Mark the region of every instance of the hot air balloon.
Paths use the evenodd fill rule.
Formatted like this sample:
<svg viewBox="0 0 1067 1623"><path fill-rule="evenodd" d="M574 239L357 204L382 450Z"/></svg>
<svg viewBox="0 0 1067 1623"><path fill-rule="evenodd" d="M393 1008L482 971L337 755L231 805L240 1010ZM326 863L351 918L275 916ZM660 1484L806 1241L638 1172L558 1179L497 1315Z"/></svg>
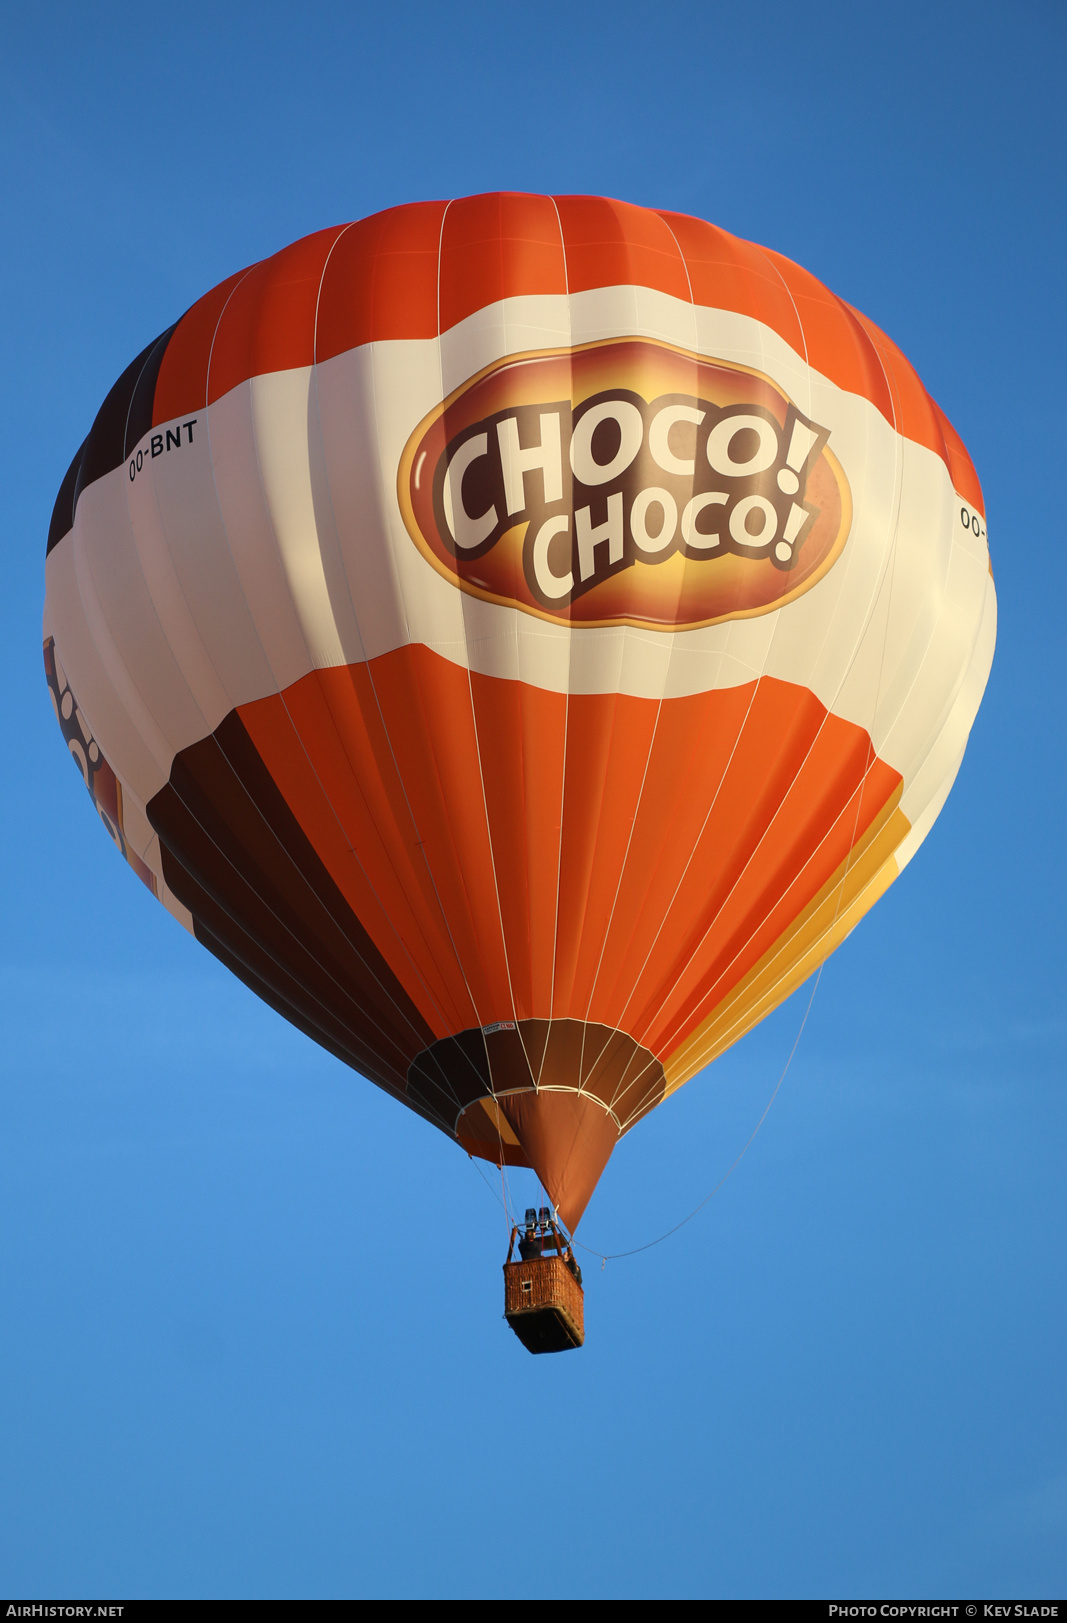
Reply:
<svg viewBox="0 0 1067 1623"><path fill-rule="evenodd" d="M996 612L981 488L961 440L891 340L794 262L697 219L599 198L497 194L398 207L306 238L213 288L133 361L110 391L60 487L47 542L44 664L61 727L111 837L156 898L278 1013L480 1158L535 1169L553 1204L534 1220L534 1243L577 1224L618 1139L774 1008L820 964L895 879L931 828L958 769L992 661Z"/></svg>

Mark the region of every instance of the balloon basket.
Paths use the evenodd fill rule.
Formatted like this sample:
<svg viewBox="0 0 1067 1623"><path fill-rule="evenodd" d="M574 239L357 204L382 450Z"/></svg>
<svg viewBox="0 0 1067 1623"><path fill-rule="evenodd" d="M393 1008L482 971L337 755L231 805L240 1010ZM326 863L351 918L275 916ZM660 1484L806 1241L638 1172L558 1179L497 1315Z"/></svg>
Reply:
<svg viewBox="0 0 1067 1623"><path fill-rule="evenodd" d="M504 1265L505 1319L527 1350L534 1354L565 1351L580 1347L584 1344L584 1297L580 1271L572 1247L546 1212L536 1214L528 1210L525 1231L513 1227L507 1260ZM517 1238L520 1251L519 1261L511 1261Z"/></svg>

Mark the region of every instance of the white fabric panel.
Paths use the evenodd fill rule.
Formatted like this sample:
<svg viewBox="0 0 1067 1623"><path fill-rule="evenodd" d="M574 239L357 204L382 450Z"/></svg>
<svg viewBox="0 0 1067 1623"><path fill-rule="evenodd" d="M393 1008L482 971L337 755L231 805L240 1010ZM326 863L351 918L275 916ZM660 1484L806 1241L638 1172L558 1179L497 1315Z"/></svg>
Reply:
<svg viewBox="0 0 1067 1623"><path fill-rule="evenodd" d="M991 583L987 556L976 557L973 547L957 543L952 546L950 568L939 615L920 662L905 664L899 672L895 694L879 707L873 740L878 753L908 777L925 754L929 741L940 733L970 670ZM891 716L894 699L898 706L896 718Z"/></svg>
<svg viewBox="0 0 1067 1623"><path fill-rule="evenodd" d="M166 740L161 738L140 700L127 673L123 674L98 606L95 613L83 603L77 561L81 545L77 531L53 549L46 562L48 613L59 658L69 683L101 749L118 776L145 801L166 782L172 755ZM104 661L110 644L110 659Z"/></svg>
<svg viewBox="0 0 1067 1623"><path fill-rule="evenodd" d="M167 909L190 934L194 934L194 921L191 913L166 884L162 876L162 858L158 837L154 836L152 844L143 855L143 859L156 876L157 894L158 898Z"/></svg>
<svg viewBox="0 0 1067 1623"><path fill-rule="evenodd" d="M941 780L934 795L928 800L918 818L894 853L898 876L912 859L932 828L946 801L962 764L964 751L961 749L948 772Z"/></svg>
<svg viewBox="0 0 1067 1623"><path fill-rule="evenodd" d="M908 840L909 854L913 854L924 835L916 839L915 832L924 818L926 808L935 800L942 804L957 770L987 682L994 650L997 613L992 577L987 574L981 622L968 665L943 726L930 743L924 757L914 763L907 777L900 807L914 826Z"/></svg>
<svg viewBox="0 0 1067 1623"><path fill-rule="evenodd" d="M207 412L209 453L214 473L218 504L233 563L272 677L267 692L282 690L315 667L293 595L283 556L272 526L267 497L264 490L256 431L256 407L263 395L246 381L212 404ZM303 371L279 375L292 380L293 393L300 394Z"/></svg>
<svg viewBox="0 0 1067 1623"><path fill-rule="evenodd" d="M328 490L338 550L356 623L354 645L345 649L349 662L368 660L414 640L406 620L398 571L410 560L399 543L401 531L411 553L416 550L403 529L395 494L395 462L391 477L382 443L402 433L401 450L409 432L406 413L399 426L389 420L408 393L414 423L419 420L419 406L426 401L422 415L439 399L439 360L436 345L391 344L367 346L316 368L323 479ZM463 643L461 609L443 579L444 593L432 591L444 642L453 644L453 659ZM436 573L419 558L423 568L418 574Z"/></svg>
<svg viewBox="0 0 1067 1623"><path fill-rule="evenodd" d="M941 458L897 434L872 404L816 375L777 333L745 316L700 308L651 290L622 287L562 296L511 299L479 311L436 340L379 342L306 367L244 382L205 411L190 445L146 462L132 484L124 467L88 488L79 502L75 530L48 558L49 604L62 657L107 758L143 803L166 779L173 753L213 730L230 707L287 687L313 669L367 660L409 643L424 644L455 664L562 692L620 692L657 699L750 682L762 673L809 687L829 709L871 731L880 755L911 779L956 711L989 593L986 546L960 522L960 504ZM396 495L397 467L411 432L448 392L505 355L630 335L647 336L761 371L819 422L825 423L853 493L854 521L843 555L818 584L778 611L696 631L656 632L627 627L576 629L462 593L428 563L406 532Z"/></svg>
<svg viewBox="0 0 1067 1623"><path fill-rule="evenodd" d="M80 497L74 542L75 562L84 612L94 623L94 642L109 668L112 681L135 720L139 706L146 720L137 727L156 760L164 768L185 739L205 731L207 722L174 656L148 590L138 554L128 496L129 480L123 477L103 479L92 484Z"/></svg>
<svg viewBox="0 0 1067 1623"><path fill-rule="evenodd" d="M148 853L157 837L148 821L145 808L127 786L123 786L122 807L122 819L123 833L129 846L147 865L152 866Z"/></svg>
<svg viewBox="0 0 1067 1623"><path fill-rule="evenodd" d="M562 348L583 340L572 337L570 306L565 296L512 298L484 307L448 330L439 340L429 341L441 356L433 374L433 399L424 407L427 411L466 382L468 378L508 354L522 354L537 350Z"/></svg>
<svg viewBox="0 0 1067 1623"><path fill-rule="evenodd" d="M200 413L195 421L191 446L186 435L180 452L169 453L146 464L136 483L146 478L155 492L160 524L158 536L188 607L195 631L218 681L221 698L204 693L202 708L223 702L222 711L211 710L212 730L233 706L272 691L273 678L236 568L219 505L209 443L207 413ZM197 647L183 638L181 625L167 621L174 652L195 692L201 692L194 671L201 656Z"/></svg>
<svg viewBox="0 0 1067 1623"><path fill-rule="evenodd" d="M146 435L139 446L145 458L141 472L129 480L129 465L122 470L137 561L163 635L208 731L212 730L231 708L230 697L206 646L177 569L161 511L161 491L154 476L156 464L170 466L171 483L188 468L194 443L153 458L149 450L151 435ZM176 425L179 439L184 438L181 424Z"/></svg>
<svg viewBox="0 0 1067 1623"><path fill-rule="evenodd" d="M461 594L425 562L406 534L395 497L395 470L412 429L452 385L492 359L492 339L512 352L535 327L528 307L505 330L496 307L456 326L443 341L449 357L443 388L433 342L377 345L336 358L318 369L327 475L336 514L360 515L377 466L380 483L374 494L374 521L388 532L393 557L369 557L354 529L340 537L347 564L361 581L366 658L402 640L419 642L486 674L515 674L555 691L624 691L650 697L705 690L767 674L811 686L823 703L869 729L886 703L894 721L900 709L889 686L895 668L907 663L908 645L923 647L939 614L958 507L944 463L933 453L900 439L871 404L807 372L774 333L762 347L751 339L755 323L709 311L730 331L716 344L703 318L703 345L790 375L781 381L815 417L832 425L831 445L847 471L856 504L853 531L843 557L819 584L783 610L698 632L636 634L631 628L573 629ZM598 294L577 296L573 306L600 304L600 320L571 328L574 341L613 330L603 316L606 302L617 316L623 306ZM692 340L693 310L650 293L658 317L673 305L684 316L689 335L659 318L656 334ZM366 438L367 401L373 398L378 447L360 462L351 448ZM553 300L514 300L509 305L556 304ZM737 342L739 325L749 330L746 346ZM669 649L669 674L665 686L663 648ZM546 314L535 330L552 331ZM930 580L931 557L942 580ZM778 366L783 351L791 364Z"/></svg>
<svg viewBox="0 0 1067 1623"><path fill-rule="evenodd" d="M325 668L346 663L325 573L320 538L320 524L313 495L309 446L320 443L318 415L311 397L311 367L254 378L250 383L252 418L267 517L274 539L289 592L313 668ZM329 531L327 512L323 529Z"/></svg>
<svg viewBox="0 0 1067 1623"><path fill-rule="evenodd" d="M195 934L193 916L168 887L160 881L159 899L176 920L191 934Z"/></svg>
<svg viewBox="0 0 1067 1623"><path fill-rule="evenodd" d="M156 894L187 929L193 933L192 915L173 895L166 886L162 876L162 860L158 839L148 822L144 806L139 802L128 782L120 780L122 789L122 832L128 848L132 849L152 871L156 884ZM59 574L55 597L62 602L72 573L73 559L69 549L65 554L72 568ZM47 600L43 616L42 637L44 642L55 638L56 626ZM58 682L61 688L68 687L69 679L56 645L53 651ZM104 695L107 679L101 668L99 675L99 692ZM138 741L135 734L128 737L131 757L136 751ZM89 717L79 704L79 713L85 716L85 722L96 739ZM78 647L76 635L67 641L74 647ZM120 729L123 718L119 715L115 718ZM112 709L115 696L112 689ZM152 767L146 768L151 775Z"/></svg>
<svg viewBox="0 0 1067 1623"><path fill-rule="evenodd" d="M132 848L154 875L157 897L191 935L194 930L192 914L174 895L164 881L162 857L159 839L148 822L145 810L136 800L129 788L124 783L122 799L123 833L128 846Z"/></svg>

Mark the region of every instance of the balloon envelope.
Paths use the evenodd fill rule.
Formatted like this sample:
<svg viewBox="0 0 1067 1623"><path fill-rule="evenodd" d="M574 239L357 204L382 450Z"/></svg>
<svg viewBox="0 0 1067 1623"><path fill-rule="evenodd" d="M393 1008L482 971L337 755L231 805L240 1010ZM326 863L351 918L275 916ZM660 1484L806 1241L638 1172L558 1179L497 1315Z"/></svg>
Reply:
<svg viewBox="0 0 1067 1623"><path fill-rule="evenodd" d="M996 614L981 491L966 450L903 356L879 330L792 262L693 218L597 198L495 195L405 206L307 238L214 288L131 364L107 397L59 492L47 545L45 667L64 734L112 837L158 900L285 1018L481 1157L534 1167L567 1223L576 1224L618 1137L779 1003L829 954L900 872L930 828L956 774L992 661Z"/></svg>

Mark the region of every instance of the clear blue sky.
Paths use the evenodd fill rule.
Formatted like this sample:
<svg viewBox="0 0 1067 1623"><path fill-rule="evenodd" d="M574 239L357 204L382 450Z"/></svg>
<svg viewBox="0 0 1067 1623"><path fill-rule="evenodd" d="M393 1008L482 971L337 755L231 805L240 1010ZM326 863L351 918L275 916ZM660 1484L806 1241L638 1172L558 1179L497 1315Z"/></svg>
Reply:
<svg viewBox="0 0 1067 1623"><path fill-rule="evenodd" d="M574 1596L1054 1594L1067 1588L1065 1348L1064 659L1064 310L1067 14L1061 4L602 4L110 4L0 6L0 330L5 738L0 1145L0 1592L20 1596ZM991 681L954 794L916 861L826 968L794 1065L760 1135L726 1187L680 1235L637 1258L588 1267L586 1349L532 1360L500 1321L505 1220L491 1190L456 1147L283 1024L178 928L110 849L52 719L39 650L45 534L57 485L107 389L132 356L215 281L305 233L403 201L501 188L598 192L700 215L794 257L890 332L963 435L984 483L1002 621ZM666 1229L707 1194L751 1133L794 1042L806 991L624 1141L583 1223L582 1238L616 1252Z"/></svg>

